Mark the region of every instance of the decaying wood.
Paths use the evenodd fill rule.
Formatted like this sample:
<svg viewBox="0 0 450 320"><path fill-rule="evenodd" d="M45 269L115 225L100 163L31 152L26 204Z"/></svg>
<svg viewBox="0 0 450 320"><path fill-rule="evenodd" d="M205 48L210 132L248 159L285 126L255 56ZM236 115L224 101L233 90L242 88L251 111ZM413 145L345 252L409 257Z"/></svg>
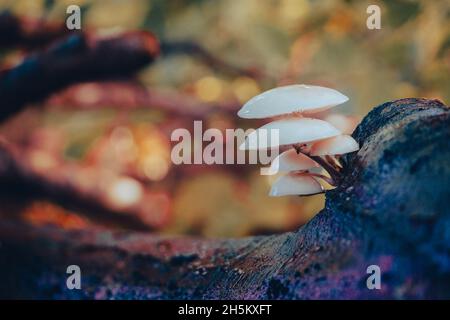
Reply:
<svg viewBox="0 0 450 320"><path fill-rule="evenodd" d="M352 135L362 146L358 152L344 157L344 177L339 187L326 193L326 207L307 224L295 232L263 237L255 237L238 240L205 240L186 238L170 238L141 233L95 233L87 231L73 233L51 228L38 228L6 221L0 221L0 253L2 260L0 272L5 280L0 285L0 297L45 298L130 298L141 299L164 298L273 298L277 299L328 298L450 298L450 228L450 210L447 202L450 196L450 111L440 101L420 99L404 99L381 105L368 114ZM65 285L66 269L69 264L78 264L82 271L82 290L68 290ZM381 268L382 276L381 290L369 290L366 285L367 267L374 264Z"/></svg>

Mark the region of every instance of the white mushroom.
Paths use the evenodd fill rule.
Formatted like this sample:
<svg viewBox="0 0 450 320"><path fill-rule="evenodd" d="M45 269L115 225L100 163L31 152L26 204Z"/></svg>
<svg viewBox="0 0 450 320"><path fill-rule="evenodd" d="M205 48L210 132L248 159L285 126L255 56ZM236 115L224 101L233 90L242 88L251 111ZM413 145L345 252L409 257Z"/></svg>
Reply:
<svg viewBox="0 0 450 320"><path fill-rule="evenodd" d="M242 118L254 119L267 118L292 113L297 113L308 114L322 111L343 103L348 101L348 97L333 89L318 86L302 85L292 85L275 88L264 92L250 99L238 112L238 116Z"/></svg>
<svg viewBox="0 0 450 320"><path fill-rule="evenodd" d="M283 119L274 121L267 124L250 133L246 138L246 141L240 145L239 150L250 150L274 148L283 145L306 143L321 140L342 134L342 133L330 124L322 120L309 118L291 118L289 119ZM274 133L278 133L278 139L272 139Z"/></svg>
<svg viewBox="0 0 450 320"><path fill-rule="evenodd" d="M320 183L313 177L307 174L290 173L286 175L280 176L273 184L269 194L271 196L299 195L310 195L320 193L324 191Z"/></svg>
<svg viewBox="0 0 450 320"><path fill-rule="evenodd" d="M307 156L301 153L298 154L295 149L292 148L284 152L279 155L273 160L269 171L273 174L280 172L286 172L306 170L313 168L319 167L319 165L313 160Z"/></svg>
<svg viewBox="0 0 450 320"><path fill-rule="evenodd" d="M347 153L353 152L359 149L359 145L351 136L347 135L340 135L320 141L313 144L310 150L309 154L313 156L334 155L339 155Z"/></svg>
<svg viewBox="0 0 450 320"><path fill-rule="evenodd" d="M323 188L318 180L327 182L330 186L336 186L341 180L341 171L343 167L333 155L339 155L359 150L359 144L349 135L354 129L359 121L356 117L345 116L337 114L319 114L323 111L347 101L347 97L335 90L318 86L290 85L269 90L249 100L238 112L239 117L251 119L276 118L275 121L266 124L247 135L245 142L239 146L239 150L261 150L290 145L294 148L284 152L274 159L270 167L261 169L261 174L275 174L279 172L288 172L287 174L279 177L274 183L270 192L270 196L298 195L310 195L323 192ZM314 119L309 117L315 113ZM322 169L325 173L317 169Z"/></svg>

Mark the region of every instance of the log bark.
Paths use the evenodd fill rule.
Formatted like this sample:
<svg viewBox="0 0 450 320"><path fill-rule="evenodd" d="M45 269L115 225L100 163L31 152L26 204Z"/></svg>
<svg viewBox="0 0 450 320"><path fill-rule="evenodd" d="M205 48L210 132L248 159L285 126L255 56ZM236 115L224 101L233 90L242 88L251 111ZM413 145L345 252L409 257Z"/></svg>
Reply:
<svg viewBox="0 0 450 320"><path fill-rule="evenodd" d="M421 99L403 99L378 106L366 116L352 135L361 145L359 152L344 156L344 177L339 187L326 193L326 207L308 223L295 232L269 236L240 239L214 240L163 237L151 234L123 232L71 232L50 228L40 228L0 220L0 273L4 279L0 285L0 298L166 299L220 298L231 299L309 299L450 298L450 210L447 202L450 197L450 113L448 108L438 101ZM71 264L80 265L82 272L82 290L68 290L66 286L66 267ZM369 290L366 285L367 267L374 264L380 266L381 274L381 290Z"/></svg>

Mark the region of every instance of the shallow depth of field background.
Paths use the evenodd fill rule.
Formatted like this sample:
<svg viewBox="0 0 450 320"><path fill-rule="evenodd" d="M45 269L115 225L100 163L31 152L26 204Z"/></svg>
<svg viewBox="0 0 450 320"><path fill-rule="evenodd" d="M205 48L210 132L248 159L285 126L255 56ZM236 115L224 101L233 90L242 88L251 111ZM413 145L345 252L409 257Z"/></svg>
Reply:
<svg viewBox="0 0 450 320"><path fill-rule="evenodd" d="M256 70L262 75L256 78L240 75L231 75L211 68L199 59L188 55L162 57L139 74L138 79L144 85L157 90L181 93L211 106L205 115L204 129L211 127L219 129L256 126L256 122L239 120L235 114L240 105L260 92L278 85L294 83L317 84L335 88L350 97L350 102L336 108L338 112L363 116L375 106L387 101L407 97L428 97L450 102L450 1L383 1L233 0L211 1L118 0L82 1L0 0L0 10L8 9L18 15L63 22L67 5L78 4L82 7L83 29L105 34L138 29L148 29L165 41L190 41L201 45L215 56L234 66ZM149 220L156 220L162 233L200 235L210 237L240 236L292 230L304 223L323 207L324 196L271 198L267 196L272 178L259 175L259 166L189 166L181 169L170 162L170 133L173 128L192 125L182 116L150 107L127 109L102 105L95 83L79 87L77 92L79 101L95 102L95 107L71 108L55 105L25 111L0 128L1 133L29 148L30 161L36 166L56 172L61 161L82 169L85 174L79 183L102 183L97 180L113 172L121 178L106 182L102 192L113 201L139 202L152 207L145 211ZM57 206L40 201L29 204L22 209L23 218L37 224L55 224L72 229L92 227L93 223ZM367 30L366 25L368 4L378 4L382 9L382 30ZM22 58L20 51L1 52L2 63L15 64ZM128 92L117 89L107 95L124 96Z"/></svg>

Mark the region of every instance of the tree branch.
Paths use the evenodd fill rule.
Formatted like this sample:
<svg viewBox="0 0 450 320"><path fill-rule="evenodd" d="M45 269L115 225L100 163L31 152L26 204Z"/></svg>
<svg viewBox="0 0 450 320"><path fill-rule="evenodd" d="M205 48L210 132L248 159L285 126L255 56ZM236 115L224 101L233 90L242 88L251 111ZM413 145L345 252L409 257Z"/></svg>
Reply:
<svg viewBox="0 0 450 320"><path fill-rule="evenodd" d="M69 31L63 23L50 23L43 20L35 20L28 18L21 18L14 16L7 12L0 14L0 47L20 47L28 49L33 49L46 46L50 43L64 37L69 34L78 33L77 31ZM257 68L241 68L226 62L210 53L210 52L197 43L185 40L186 41L162 41L161 46L162 54L166 56L182 54L192 56L211 68L233 76L246 76L259 79L265 76L262 71Z"/></svg>
<svg viewBox="0 0 450 320"><path fill-rule="evenodd" d="M28 49L37 48L45 46L54 41L67 35L70 31L66 28L64 24L56 23L50 23L43 20L36 20L28 18L19 18L8 12L4 12L0 14L0 48L16 47L16 46Z"/></svg>
<svg viewBox="0 0 450 320"><path fill-rule="evenodd" d="M80 34L76 34L44 51L27 57L21 64L9 70L2 71L0 75L0 121L4 121L9 116L21 110L26 104L38 102L54 92L74 83L95 80L100 80L130 76L145 65L151 62L159 54L159 46L155 37L147 32L130 32L117 37L99 39Z"/></svg>
<svg viewBox="0 0 450 320"><path fill-rule="evenodd" d="M208 51L197 43L189 41L161 41L161 51L164 56L183 54L198 58L201 62L213 69L235 76L245 76L253 78L261 78L264 76L262 71L255 68L243 68L237 67L222 60L213 55Z"/></svg>

